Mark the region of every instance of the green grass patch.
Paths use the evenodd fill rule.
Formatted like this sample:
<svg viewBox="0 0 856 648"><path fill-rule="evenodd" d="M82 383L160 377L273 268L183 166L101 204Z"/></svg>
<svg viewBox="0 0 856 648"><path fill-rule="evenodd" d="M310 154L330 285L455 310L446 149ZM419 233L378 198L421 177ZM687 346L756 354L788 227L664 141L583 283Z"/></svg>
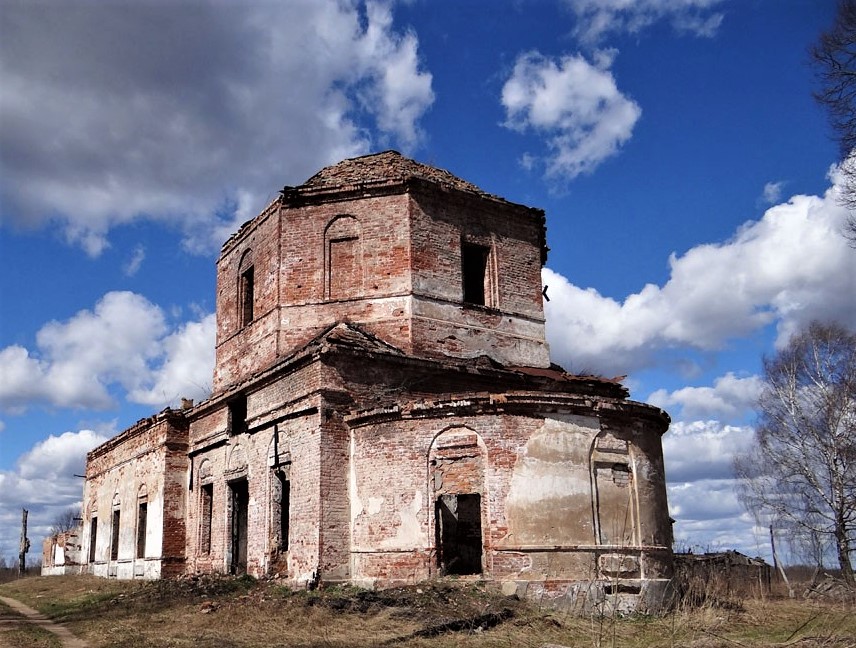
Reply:
<svg viewBox="0 0 856 648"><path fill-rule="evenodd" d="M58 622L64 622L87 616L94 611L101 611L106 603L114 600L115 596L108 592L90 592L75 598L63 600L45 600L39 601L37 609L45 615Z"/></svg>

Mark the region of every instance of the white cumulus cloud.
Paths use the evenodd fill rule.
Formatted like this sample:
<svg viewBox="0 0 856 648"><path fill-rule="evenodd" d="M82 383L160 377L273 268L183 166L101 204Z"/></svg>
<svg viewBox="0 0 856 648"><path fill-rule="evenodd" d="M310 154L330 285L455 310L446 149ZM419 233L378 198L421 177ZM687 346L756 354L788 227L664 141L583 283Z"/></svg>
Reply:
<svg viewBox="0 0 856 648"><path fill-rule="evenodd" d="M566 180L591 171L616 152L630 138L641 113L640 106L619 91L610 69L615 51L599 51L591 62L581 55L569 55L555 60L534 51L519 55L510 77L503 86L501 101L506 113L505 127L521 132L532 130L545 139L549 151L545 155L547 177L554 180ZM530 166L533 158L530 154L528 158Z"/></svg>
<svg viewBox="0 0 856 648"><path fill-rule="evenodd" d="M115 401L110 389L117 387L127 392L129 401L167 405L182 396L202 397L208 394L213 368L214 328L212 315L203 316L202 321L185 323L175 331L171 330L163 311L140 295L125 291L106 293L91 310L82 310L65 322L52 321L42 327L37 334L35 352L16 344L0 350L0 408L13 413L20 413L30 406L38 404L69 408L107 408Z"/></svg>
<svg viewBox="0 0 856 648"><path fill-rule="evenodd" d="M753 518L745 510L736 495L732 464L734 456L747 450L754 441L753 427L725 425L715 419L675 422L663 438L670 515L675 519L674 532L677 546L681 549L692 548L696 551L734 549L753 556L766 551L758 542L759 534Z"/></svg>
<svg viewBox="0 0 856 648"><path fill-rule="evenodd" d="M838 321L850 326L856 325L856 257L841 233L848 211L838 203L838 188L833 186L822 197L798 195L767 210L760 220L747 222L725 243L698 245L682 255L673 254L669 260L671 278L662 286L650 284L620 301L600 294L594 289L575 286L569 279L545 267L542 281L550 287L551 302L546 302L547 332L554 360L568 368L582 367L611 376L655 365L667 350L693 349L711 351L720 349L729 341L771 324L776 325L779 345L813 319Z"/></svg>
<svg viewBox="0 0 856 648"><path fill-rule="evenodd" d="M210 313L199 322L187 322L161 342L165 358L162 364L153 371L150 379L145 387L136 389L129 394L129 399L136 402L161 406L178 401L181 397L204 398L210 395L212 378L214 369L214 349L216 334L216 316Z"/></svg>
<svg viewBox="0 0 856 648"><path fill-rule="evenodd" d="M42 539L48 535L56 516L71 506L79 505L82 496L83 480L73 475L84 474L86 452L107 440L113 431L99 432L88 428L74 432L66 432L57 436L51 435L35 444L31 449L19 457L13 470L0 471L0 492L4 493L0 500L0 556L10 559L17 557L17 548L19 540L22 508L28 509L28 536L31 540L29 561L40 555Z"/></svg>
<svg viewBox="0 0 856 648"><path fill-rule="evenodd" d="M702 37L713 37L723 20L723 14L712 10L724 0L564 0L576 17L575 35L585 43L595 43L605 38L608 34L625 32L638 33L658 21L666 20L679 32Z"/></svg>
<svg viewBox="0 0 856 648"><path fill-rule="evenodd" d="M212 250L223 241L221 233L234 231L247 214L255 214L283 184L296 184L325 164L367 151L373 144L391 141L408 150L421 140L419 120L433 102L432 78L419 59L417 37L411 32L397 32L392 22L391 2L347 0L225 3L214 0L172 3L35 2L5 3L0 28L0 193L1 219L22 227L41 227L52 221L59 224L67 240L98 256L109 243L108 233L115 225L150 218L178 227L189 250Z"/></svg>
<svg viewBox="0 0 856 648"><path fill-rule="evenodd" d="M691 548L696 552L734 549L751 556L769 554L764 531L757 528L753 518L743 508L735 494L732 480L705 480L689 484L672 484L667 487L671 517L675 518L674 530L675 543L678 550Z"/></svg>
<svg viewBox="0 0 856 648"><path fill-rule="evenodd" d="M715 420L698 420L687 422L680 421L673 423L663 440L663 448L666 461L667 478L670 483L685 483L713 479L724 480L733 478L732 460L735 454L747 449L753 440L754 432L752 426L739 426L725 425Z"/></svg>
<svg viewBox="0 0 856 648"><path fill-rule="evenodd" d="M681 410L681 417L685 419L714 418L721 420L737 419L753 409L762 389L763 381L757 376L737 377L731 371L716 379L712 387L684 387L671 392L662 389L654 392L646 399L649 403L668 410L673 406L679 406Z"/></svg>

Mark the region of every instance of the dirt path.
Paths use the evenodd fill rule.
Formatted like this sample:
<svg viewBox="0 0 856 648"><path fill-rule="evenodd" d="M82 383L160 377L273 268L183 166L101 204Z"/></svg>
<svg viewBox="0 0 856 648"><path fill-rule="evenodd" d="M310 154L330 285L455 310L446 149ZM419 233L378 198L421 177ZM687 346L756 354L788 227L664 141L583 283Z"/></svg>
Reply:
<svg viewBox="0 0 856 648"><path fill-rule="evenodd" d="M40 627L58 636L62 642L64 648L88 648L88 644L84 641L74 636L67 628L54 622L35 610L14 599L5 597L0 597L0 601L25 617L27 621ZM2 645L2 638L0 638L0 645Z"/></svg>

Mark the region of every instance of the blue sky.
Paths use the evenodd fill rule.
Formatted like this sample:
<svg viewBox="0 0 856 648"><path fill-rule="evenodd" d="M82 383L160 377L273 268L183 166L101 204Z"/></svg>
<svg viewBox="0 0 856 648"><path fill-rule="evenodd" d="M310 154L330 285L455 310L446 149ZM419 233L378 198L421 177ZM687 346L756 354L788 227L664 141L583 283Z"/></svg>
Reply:
<svg viewBox="0 0 856 648"><path fill-rule="evenodd" d="M0 0L0 407L0 556L16 556L21 506L30 508L31 539L40 540L58 511L80 500L85 452L137 420L189 396L201 399L210 390L213 361L214 264L219 244L287 184L300 184L327 163L388 147L445 169L507 199L545 209L548 217L548 333L553 359L570 370L626 376L633 395L670 411L674 425L664 438L671 511L681 544L767 554L766 536L740 508L732 490L731 457L752 442L752 401L758 393L760 360L811 319L834 319L856 328L856 254L838 233L846 213L836 201L834 144L822 109L814 103L807 49L834 18L834 0L581 0L309 2L53 2Z"/></svg>

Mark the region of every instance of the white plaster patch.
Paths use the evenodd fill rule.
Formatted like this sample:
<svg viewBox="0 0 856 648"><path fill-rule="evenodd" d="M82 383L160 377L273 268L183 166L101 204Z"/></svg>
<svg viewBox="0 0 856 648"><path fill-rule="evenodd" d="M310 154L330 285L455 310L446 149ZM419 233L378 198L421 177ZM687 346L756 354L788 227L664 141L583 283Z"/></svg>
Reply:
<svg viewBox="0 0 856 648"><path fill-rule="evenodd" d="M370 497L368 503L368 507L367 511L369 515L375 515L381 511L384 500L384 498L380 497Z"/></svg>
<svg viewBox="0 0 856 648"><path fill-rule="evenodd" d="M423 493L417 489L409 506L402 507L399 511L400 524L397 529L395 537L381 541L381 547L387 549L408 549L424 546L427 542L426 534L424 533L420 518L420 513L423 508Z"/></svg>
<svg viewBox="0 0 856 648"><path fill-rule="evenodd" d="M588 450L594 437L600 432L597 420L574 416L545 420L543 428L529 439L524 449L523 456L515 466L507 502L509 506L535 504L549 499L558 500L565 498L583 496L590 499L591 489L588 461Z"/></svg>
<svg viewBox="0 0 856 648"><path fill-rule="evenodd" d="M350 453L349 477L351 516L351 522L352 526L363 510L363 505L358 495L358 490L355 457L356 448L355 450L356 441L353 432L351 432L349 453Z"/></svg>
<svg viewBox="0 0 856 648"><path fill-rule="evenodd" d="M540 503L550 499L559 500L567 497L590 496L591 492L590 474L583 467L542 462L534 459L525 460L520 467L513 474L508 500L509 505L515 504L524 505Z"/></svg>

